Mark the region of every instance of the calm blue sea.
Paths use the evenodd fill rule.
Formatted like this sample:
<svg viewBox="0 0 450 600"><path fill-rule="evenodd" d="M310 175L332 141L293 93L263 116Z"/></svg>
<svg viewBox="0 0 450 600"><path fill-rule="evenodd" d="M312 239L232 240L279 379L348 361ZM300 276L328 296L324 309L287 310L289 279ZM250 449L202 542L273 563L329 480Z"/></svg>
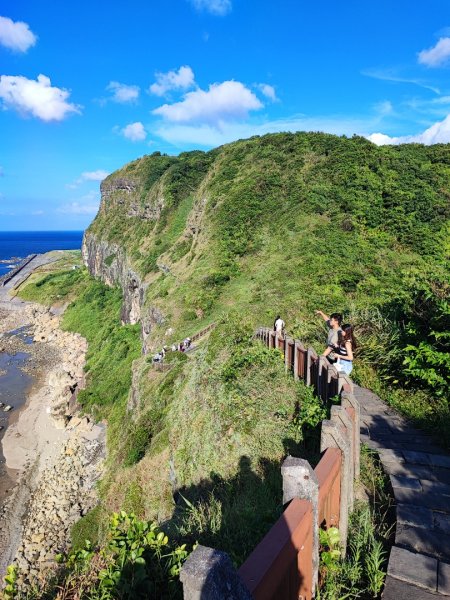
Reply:
<svg viewBox="0 0 450 600"><path fill-rule="evenodd" d="M34 232L30 231L20 232L0 232L0 264L0 276L8 272L15 264L17 258L23 258L30 254L37 254L55 250L80 249L82 241L83 231L40 231Z"/></svg>

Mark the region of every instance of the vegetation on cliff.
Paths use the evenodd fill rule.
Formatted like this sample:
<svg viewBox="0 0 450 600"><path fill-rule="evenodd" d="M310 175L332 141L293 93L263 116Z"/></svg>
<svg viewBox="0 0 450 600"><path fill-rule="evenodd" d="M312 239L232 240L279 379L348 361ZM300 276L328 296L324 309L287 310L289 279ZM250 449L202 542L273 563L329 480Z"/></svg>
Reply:
<svg viewBox="0 0 450 600"><path fill-rule="evenodd" d="M313 310L341 311L355 326L361 344L352 377L369 386L402 411L441 436L441 442L450 445L447 389L450 382L449 318L450 146L376 147L365 139L303 133L270 135L234 143L207 153L195 152L173 157L155 154L131 163L104 181L102 207L87 233L96 243L107 242L113 249L102 265L103 274L112 274L118 245L147 286L142 312L152 327L146 342L150 356L140 356L139 326L119 325L120 292L95 283L84 273L60 275L80 287L77 298L66 312L64 323L89 339L88 386L80 397L86 409L109 421L109 470L101 486L102 506L82 520L73 535L78 548L87 534L95 541L105 536L105 514L124 509L146 519L163 522L173 538L191 544L197 540L228 551L239 564L281 511L280 460L289 452L306 455L306 438L325 414L306 388L286 377L278 354L251 341L255 326L271 324L276 313L282 314L290 333L322 350L326 333ZM151 363L151 351L180 340L214 321L218 326L193 355L172 354L169 371L156 371ZM51 277L41 283L41 291L57 284ZM314 445L308 445L309 458L314 461ZM132 397L127 395L133 373ZM151 319L156 311L163 319Z"/></svg>

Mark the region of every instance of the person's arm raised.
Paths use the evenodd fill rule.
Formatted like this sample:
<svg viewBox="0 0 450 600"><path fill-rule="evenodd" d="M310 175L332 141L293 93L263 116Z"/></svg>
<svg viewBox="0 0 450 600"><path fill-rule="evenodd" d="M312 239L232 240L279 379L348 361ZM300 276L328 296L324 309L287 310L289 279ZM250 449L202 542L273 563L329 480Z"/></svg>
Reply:
<svg viewBox="0 0 450 600"><path fill-rule="evenodd" d="M329 321L330 317L324 313L324 312L320 310L316 310L315 313L320 316L325 320L323 321Z"/></svg>

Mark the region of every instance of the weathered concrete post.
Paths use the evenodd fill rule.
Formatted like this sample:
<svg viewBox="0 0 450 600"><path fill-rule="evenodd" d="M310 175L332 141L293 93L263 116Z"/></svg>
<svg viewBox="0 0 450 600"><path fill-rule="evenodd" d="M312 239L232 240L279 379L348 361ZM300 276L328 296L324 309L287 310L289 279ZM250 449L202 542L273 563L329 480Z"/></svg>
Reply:
<svg viewBox="0 0 450 600"><path fill-rule="evenodd" d="M319 486L317 476L308 461L299 458L288 456L284 461L282 465L281 470L283 485L283 505L289 502L294 498L305 499L311 503L313 514L313 540L312 563L312 584L314 593L318 580L319 558Z"/></svg>
<svg viewBox="0 0 450 600"><path fill-rule="evenodd" d="M181 569L180 576L183 586L183 600L252 600L251 594L245 587L233 565L228 554L211 548L199 545L188 558Z"/></svg>
<svg viewBox="0 0 450 600"><path fill-rule="evenodd" d="M359 402L353 394L349 392L342 392L341 397L341 406L344 408L352 408L354 411L354 425L353 429L354 437L354 448L355 452L354 457L354 473L355 479L359 479L360 475L360 406Z"/></svg>
<svg viewBox="0 0 450 600"><path fill-rule="evenodd" d="M349 512L353 510L354 500L354 488L355 470L354 472L355 457L359 450L355 448L354 431L354 423L343 406L331 406L331 420L341 427L344 427L346 431L346 436L349 442L350 448L350 458L349 465L350 481L348 499Z"/></svg>
<svg viewBox="0 0 450 600"><path fill-rule="evenodd" d="M353 495L353 482L351 478L351 443L345 426L339 426L336 422L329 420L322 421L321 440L321 450L322 452L329 448L339 448L342 453L341 478L341 491L339 523L339 528L343 552L345 554L348 530L349 494Z"/></svg>

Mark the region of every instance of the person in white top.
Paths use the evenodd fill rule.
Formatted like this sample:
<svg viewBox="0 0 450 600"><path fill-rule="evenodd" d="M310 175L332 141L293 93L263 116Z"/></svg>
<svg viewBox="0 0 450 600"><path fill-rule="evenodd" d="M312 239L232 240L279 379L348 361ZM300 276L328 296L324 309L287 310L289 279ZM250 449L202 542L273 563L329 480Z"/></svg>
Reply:
<svg viewBox="0 0 450 600"><path fill-rule="evenodd" d="M284 337L285 323L281 318L279 314L275 319L274 324L274 329L277 334Z"/></svg>

